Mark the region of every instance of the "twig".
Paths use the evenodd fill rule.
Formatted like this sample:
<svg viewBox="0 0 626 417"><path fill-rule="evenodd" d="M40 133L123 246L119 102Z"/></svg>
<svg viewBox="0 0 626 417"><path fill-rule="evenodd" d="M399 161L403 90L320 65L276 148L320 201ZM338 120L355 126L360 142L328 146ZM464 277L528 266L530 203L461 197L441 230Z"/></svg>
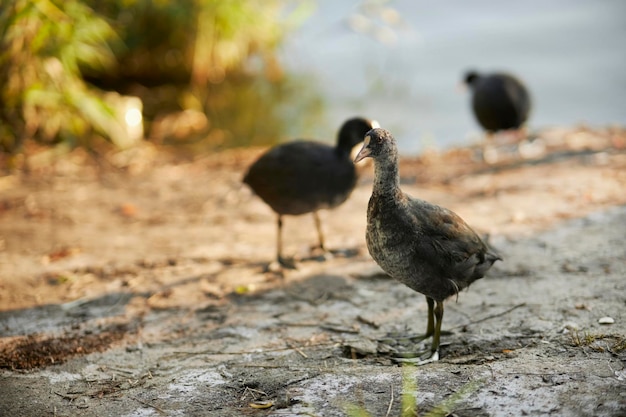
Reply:
<svg viewBox="0 0 626 417"><path fill-rule="evenodd" d="M376 329L377 329L381 326L379 324L371 320L367 319L360 315L359 315L355 318L359 321Z"/></svg>
<svg viewBox="0 0 626 417"><path fill-rule="evenodd" d="M163 414L167 414L163 409L159 408L159 407L144 401L136 397L130 396L129 397L138 402L149 407L153 408L159 412Z"/></svg>
<svg viewBox="0 0 626 417"><path fill-rule="evenodd" d="M247 386L246 385L242 398L241 396L241 401L245 400L245 399L250 392L253 400L257 400L257 396L254 393L259 394L267 397L268 395L266 392L259 390L254 389Z"/></svg>
<svg viewBox="0 0 626 417"><path fill-rule="evenodd" d="M133 375L134 373L134 371L129 370L118 367L108 365L102 370L110 370L128 375Z"/></svg>
<svg viewBox="0 0 626 417"><path fill-rule="evenodd" d="M357 334L361 331L359 329L351 328L347 328L338 326L330 325L320 325L319 327L324 330L326 330L338 333L344 333Z"/></svg>
<svg viewBox="0 0 626 417"><path fill-rule="evenodd" d="M452 329L455 329L463 327L469 325L473 324L477 324L491 319L494 318L502 316L511 312L518 308L526 306L526 303L520 303L502 312L484 317L478 320L472 321L468 323L452 327Z"/></svg>
<svg viewBox="0 0 626 417"><path fill-rule="evenodd" d="M72 395L68 394L64 394L56 391L51 391L55 394L63 398L68 400L73 401L83 395L85 394L76 394Z"/></svg>
<svg viewBox="0 0 626 417"><path fill-rule="evenodd" d="M393 402L394 402L394 388L392 383L390 387L391 389L391 396L387 411L385 417L388 417L390 414Z"/></svg>
<svg viewBox="0 0 626 417"><path fill-rule="evenodd" d="M516 375L537 376L552 376L573 375L577 375L584 374L586 373L582 371L574 372L568 371L564 371L562 372L551 372L553 373L546 372L542 373L532 372L508 372L504 374L507 375Z"/></svg>
<svg viewBox="0 0 626 417"><path fill-rule="evenodd" d="M321 324L318 322L295 322L281 321L280 324L285 326L298 327L317 327Z"/></svg>
<svg viewBox="0 0 626 417"><path fill-rule="evenodd" d="M288 347L257 350L228 352L207 350L191 352L187 351L176 351L168 355L166 355L162 358L168 358L173 356L182 355L192 356L197 355L237 355L260 354L275 352L279 352L289 350L294 350L293 345ZM355 339L351 340L343 340L339 341L335 340L300 347L302 348L311 348L336 345L338 343L349 343L357 341L361 339Z"/></svg>
<svg viewBox="0 0 626 417"><path fill-rule="evenodd" d="M278 368L283 369L284 367L284 365L256 364L246 364L243 366L253 368L263 368L276 369Z"/></svg>
<svg viewBox="0 0 626 417"><path fill-rule="evenodd" d="M296 346L292 346L292 349L296 351L298 353L303 357L306 359L308 359L308 357L301 349Z"/></svg>

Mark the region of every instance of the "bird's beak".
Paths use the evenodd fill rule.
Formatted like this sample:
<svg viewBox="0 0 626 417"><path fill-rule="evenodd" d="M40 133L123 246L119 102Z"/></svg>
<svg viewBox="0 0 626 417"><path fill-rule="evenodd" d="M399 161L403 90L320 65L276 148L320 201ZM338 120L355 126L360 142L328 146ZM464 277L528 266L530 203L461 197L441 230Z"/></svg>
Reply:
<svg viewBox="0 0 626 417"><path fill-rule="evenodd" d="M364 140L364 143L361 149L356 156L354 160L354 164L362 160L367 157L371 155L371 150L369 147L370 140L370 136L366 136Z"/></svg>

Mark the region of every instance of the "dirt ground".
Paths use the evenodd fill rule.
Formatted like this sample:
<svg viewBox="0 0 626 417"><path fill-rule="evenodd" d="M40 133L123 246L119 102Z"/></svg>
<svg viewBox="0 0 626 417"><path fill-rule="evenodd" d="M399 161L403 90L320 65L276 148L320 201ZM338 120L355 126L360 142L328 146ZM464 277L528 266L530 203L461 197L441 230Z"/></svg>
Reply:
<svg viewBox="0 0 626 417"><path fill-rule="evenodd" d="M281 273L265 267L275 254L275 218L272 212L241 183L244 170L263 149L225 151L190 161L146 146L112 154L97 163L80 152L56 158L41 153L30 157L30 172L0 176L0 414L14 416L365 416L400 416L408 397L418 404L410 415L493 416L626 416L626 130L620 128L592 129L578 127L546 129L519 151L503 143L489 165L476 158L477 147L430 153L401 160L402 187L409 193L453 209L488 239L504 259L484 278L446 304L441 362L418 367L405 365L397 357L421 350L410 338L425 331L426 304L423 297L382 274L366 252L364 238L366 205L371 191L372 167L364 163L360 183L349 200L337 210L321 213L331 257L309 256L316 239L312 216L285 218L285 251L298 259L298 269Z"/></svg>

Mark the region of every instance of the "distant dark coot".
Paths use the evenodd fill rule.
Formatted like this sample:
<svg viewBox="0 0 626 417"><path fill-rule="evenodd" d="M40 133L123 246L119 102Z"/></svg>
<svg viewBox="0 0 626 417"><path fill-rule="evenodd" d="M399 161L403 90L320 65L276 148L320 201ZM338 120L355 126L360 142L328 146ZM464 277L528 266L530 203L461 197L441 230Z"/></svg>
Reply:
<svg viewBox="0 0 626 417"><path fill-rule="evenodd" d="M419 364L435 361L439 359L439 346L445 299L456 294L484 275L500 257L491 251L479 237L458 215L447 209L407 195L400 189L399 182L398 154L395 141L390 132L377 128L367 133L363 146L355 159L355 163L369 156L374 159L375 175L372 195L368 203L366 240L368 249L372 257L386 273L416 291L425 295L428 305L428 322L425 337L433 336L431 351Z"/></svg>
<svg viewBox="0 0 626 417"><path fill-rule="evenodd" d="M292 261L284 258L282 254L282 215L298 215L313 213L319 239L319 248L325 251L323 234L317 210L337 207L347 199L355 187L357 179L356 170L350 154L353 147L361 142L366 132L378 126L377 122L361 118L354 118L346 121L339 131L336 146L332 146L319 142L299 140L273 147L260 157L250 168L243 180L266 203L278 214L277 249L277 259L281 265L291 268L295 267Z"/></svg>
<svg viewBox="0 0 626 417"><path fill-rule="evenodd" d="M477 120L487 132L492 133L504 130L519 129L527 121L531 108L531 98L526 86L518 79L512 75L503 73L498 73L482 75L474 71L468 71L465 76L465 82L472 91L472 109Z"/></svg>

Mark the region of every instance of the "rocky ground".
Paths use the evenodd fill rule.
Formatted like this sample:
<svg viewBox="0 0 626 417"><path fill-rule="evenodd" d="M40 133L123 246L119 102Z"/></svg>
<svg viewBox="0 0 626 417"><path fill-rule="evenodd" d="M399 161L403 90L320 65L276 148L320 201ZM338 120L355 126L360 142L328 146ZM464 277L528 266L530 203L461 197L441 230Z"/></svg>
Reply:
<svg viewBox="0 0 626 417"><path fill-rule="evenodd" d="M503 416L537 415L626 416L626 131L619 128L601 129L547 129L521 148L498 144L490 153L490 164L483 163L473 147L401 159L403 190L454 210L488 239L504 258L487 276L446 304L441 362L415 368L395 358L421 349L410 337L425 331L425 298L386 277L371 260L364 245L365 209L371 190L372 168L364 164L360 184L346 204L322 215L331 257L309 256L316 236L311 216L286 218L284 248L298 260L298 270L282 272L266 268L275 251L275 218L272 212L240 182L244 171L262 149L227 151L190 160L179 158L147 146L108 155L96 162L79 152L57 158L40 152L30 158L30 172L0 176L0 411L10 416L242 416L397 416L406 415Z"/></svg>

